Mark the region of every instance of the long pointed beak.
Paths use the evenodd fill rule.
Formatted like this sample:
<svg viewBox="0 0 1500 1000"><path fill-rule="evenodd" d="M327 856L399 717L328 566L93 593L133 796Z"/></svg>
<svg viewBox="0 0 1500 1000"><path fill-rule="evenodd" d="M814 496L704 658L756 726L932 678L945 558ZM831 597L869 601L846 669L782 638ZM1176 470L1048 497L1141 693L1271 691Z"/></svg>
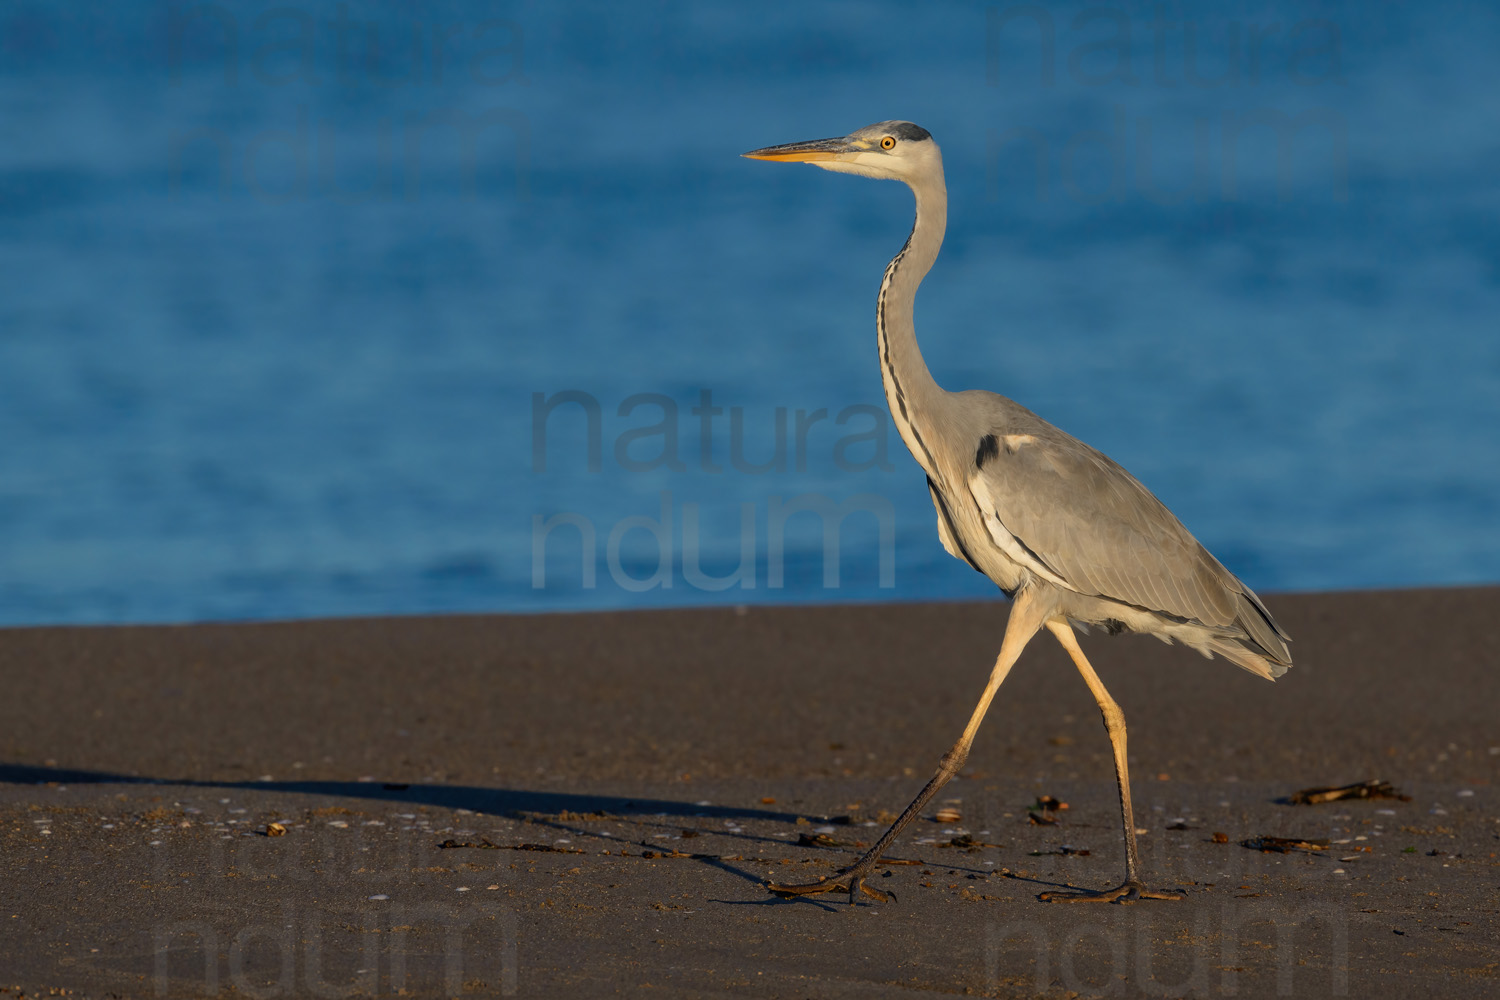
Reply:
<svg viewBox="0 0 1500 1000"><path fill-rule="evenodd" d="M771 161L792 162L829 160L840 159L840 154L857 151L844 137L797 142L761 148L740 154L744 157Z"/></svg>

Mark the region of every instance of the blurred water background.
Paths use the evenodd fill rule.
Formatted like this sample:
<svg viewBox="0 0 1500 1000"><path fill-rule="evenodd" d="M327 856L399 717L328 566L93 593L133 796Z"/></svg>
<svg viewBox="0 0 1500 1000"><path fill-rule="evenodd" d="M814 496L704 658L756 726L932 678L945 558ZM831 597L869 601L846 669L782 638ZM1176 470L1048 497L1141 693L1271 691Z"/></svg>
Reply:
<svg viewBox="0 0 1500 1000"><path fill-rule="evenodd" d="M1500 12L1481 3L926 4L154 3L8 1L0 10L0 623L181 621L722 603L938 599L996 595L992 585L941 551L923 478L883 413L872 318L879 274L911 224L904 187L737 158L742 150L904 117L929 127L944 148L953 213L946 247L918 302L918 331L939 382L1005 393L1117 458L1156 491L1224 562L1263 592L1500 580L1500 68ZM847 509L838 538L820 517Z"/></svg>

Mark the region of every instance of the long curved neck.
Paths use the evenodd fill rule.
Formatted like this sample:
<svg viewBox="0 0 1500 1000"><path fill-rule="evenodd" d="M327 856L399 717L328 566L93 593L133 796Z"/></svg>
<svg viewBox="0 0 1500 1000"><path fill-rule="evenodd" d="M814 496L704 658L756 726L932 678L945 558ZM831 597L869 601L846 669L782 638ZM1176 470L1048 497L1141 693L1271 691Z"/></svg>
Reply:
<svg viewBox="0 0 1500 1000"><path fill-rule="evenodd" d="M891 413L903 440L930 477L936 475L936 465L922 433L943 394L927 368L916 339L913 316L916 291L938 255L946 229L946 190L940 172L934 181L911 185L916 201L915 223L907 242L887 266L878 296L877 311L878 343L882 376Z"/></svg>

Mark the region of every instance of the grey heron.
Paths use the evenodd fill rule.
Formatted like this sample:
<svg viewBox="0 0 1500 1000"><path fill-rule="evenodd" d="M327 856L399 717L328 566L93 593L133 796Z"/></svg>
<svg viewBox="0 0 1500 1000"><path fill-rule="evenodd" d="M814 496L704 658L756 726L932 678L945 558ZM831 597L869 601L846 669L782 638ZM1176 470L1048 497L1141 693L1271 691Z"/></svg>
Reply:
<svg viewBox="0 0 1500 1000"><path fill-rule="evenodd" d="M1048 901L1178 899L1180 894L1147 890L1140 870L1128 772L1125 718L1078 645L1074 626L1140 633L1185 644L1211 658L1216 654L1262 678L1274 679L1290 668L1289 638L1254 592L1211 555L1158 499L1120 465L1011 400L988 391L944 391L929 373L916 340L912 313L917 289L939 253L946 227L947 199L940 149L926 130L910 122L886 120L841 137L764 147L742 155L754 159L806 163L831 171L905 182L915 196L916 215L910 237L885 269L876 300L877 347L885 394L898 433L927 476L940 540L948 553L989 577L1013 602L996 662L970 720L925 787L870 850L833 878L807 885L768 885L783 897L846 890L853 904L861 892L882 900L887 895L863 884L891 843L965 763L974 738L995 694L1031 637L1045 627L1073 660L1099 706L1113 751L1125 845L1126 879L1116 888L1042 893Z"/></svg>

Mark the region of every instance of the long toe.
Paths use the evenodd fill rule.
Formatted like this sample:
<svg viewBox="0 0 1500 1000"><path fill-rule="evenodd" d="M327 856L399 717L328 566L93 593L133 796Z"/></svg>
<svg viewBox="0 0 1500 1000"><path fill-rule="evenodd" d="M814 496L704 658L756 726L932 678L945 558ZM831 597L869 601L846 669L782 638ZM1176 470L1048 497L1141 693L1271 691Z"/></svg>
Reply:
<svg viewBox="0 0 1500 1000"><path fill-rule="evenodd" d="M788 898L836 892L849 894L851 904L855 903L861 894L875 900L883 902L895 900L895 896L864 884L864 875L850 870L811 884L789 884L767 883L766 888L771 893Z"/></svg>
<svg viewBox="0 0 1500 1000"><path fill-rule="evenodd" d="M865 884L862 878L854 880L849 891L851 905L856 904L860 893L880 902L887 902L896 900L894 894L884 892Z"/></svg>
<svg viewBox="0 0 1500 1000"><path fill-rule="evenodd" d="M1101 891L1079 889L1075 890L1046 892L1039 895L1037 899L1047 902L1095 902L1129 904L1144 899L1176 901L1185 898L1179 893L1150 890L1139 884L1127 882L1115 888Z"/></svg>
<svg viewBox="0 0 1500 1000"><path fill-rule="evenodd" d="M833 892L849 892L849 882L839 877L835 877L808 884L789 884L767 883L766 887L768 891L779 896L792 897Z"/></svg>

